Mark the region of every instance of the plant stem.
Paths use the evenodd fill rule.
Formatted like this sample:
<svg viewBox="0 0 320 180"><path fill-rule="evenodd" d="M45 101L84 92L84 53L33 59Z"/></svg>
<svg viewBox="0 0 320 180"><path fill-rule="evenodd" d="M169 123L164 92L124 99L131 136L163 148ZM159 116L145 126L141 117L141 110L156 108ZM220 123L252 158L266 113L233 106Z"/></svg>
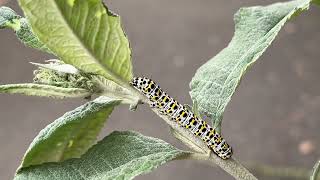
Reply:
<svg viewBox="0 0 320 180"><path fill-rule="evenodd" d="M271 165L267 165L254 163L249 162L251 163L245 163L248 168L258 174L269 177L283 177L293 179L308 179L310 172L309 170L301 168L291 167L276 167Z"/></svg>
<svg viewBox="0 0 320 180"><path fill-rule="evenodd" d="M213 166L218 166L231 175L236 179L251 180L257 180L257 178L253 175L241 164L236 160L232 158L229 160L223 160L218 157L214 154L209 155L204 153L191 153L184 156L177 158L177 160L190 159L202 160L203 161L210 162L209 164ZM245 163L248 168L249 169L258 173L262 175L268 176L279 177L286 177L298 179L305 179L309 177L310 172L306 169L287 167L276 167L268 165L263 165L255 163ZM177 131L184 138L180 138L175 135L178 139L193 150L198 152L200 147L204 152L211 152L202 141L199 141L199 138L195 137L184 128L179 126L168 118L168 117L159 113L156 109L152 108L153 111L168 124L172 127L173 131ZM312 174L310 178L314 178L310 180L320 179L316 177L316 175L320 169L319 165L316 170ZM142 95L137 97L139 97L144 103L149 104L149 100ZM130 88L131 91L136 91L135 93L137 94L140 93L133 88ZM186 138L188 141L181 140ZM320 161L316 164L320 165ZM198 148L192 148L196 146Z"/></svg>
<svg viewBox="0 0 320 180"><path fill-rule="evenodd" d="M310 178L310 180L316 180L319 173L320 165L320 160L314 165Z"/></svg>
<svg viewBox="0 0 320 180"><path fill-rule="evenodd" d="M312 180L320 180L320 176L319 178L316 174L317 172L315 170L316 165L320 165L320 160L314 167L312 172L309 170L304 168L290 167L278 167L271 165L260 164L251 162L244 162L245 166L252 171L263 176L270 177L279 177L293 179L308 179L311 173ZM190 154L177 158L177 160L191 159L202 160L207 160L208 157L203 155L203 154L194 153L190 153ZM211 163L210 165L215 166L217 165ZM318 167L318 174L320 169L318 166Z"/></svg>
<svg viewBox="0 0 320 180"><path fill-rule="evenodd" d="M227 159L229 160L224 160L220 158L212 153L209 154L211 155L205 154L195 153L191 153L184 156L178 158L178 160L188 159L192 159L205 161L210 162L209 164L214 166L218 165L218 166L238 180L257 180L257 178L252 174L241 164L236 160L233 158Z"/></svg>

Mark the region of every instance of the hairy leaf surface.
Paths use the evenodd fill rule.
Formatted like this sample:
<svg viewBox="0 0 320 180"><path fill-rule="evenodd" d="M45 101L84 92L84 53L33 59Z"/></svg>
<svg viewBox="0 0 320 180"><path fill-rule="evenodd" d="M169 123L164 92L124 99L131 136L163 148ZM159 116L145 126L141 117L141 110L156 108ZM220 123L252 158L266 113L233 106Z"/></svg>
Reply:
<svg viewBox="0 0 320 180"><path fill-rule="evenodd" d="M79 157L87 151L94 143L100 131L108 117L111 113L114 107L120 103L119 101L102 96L75 109L65 114L43 129L32 142L23 159L21 167L26 167L33 165L41 164L47 162L59 162L67 159Z"/></svg>
<svg viewBox="0 0 320 180"><path fill-rule="evenodd" d="M61 163L49 163L36 166L32 166L28 168L24 168L16 174L15 180L22 180L26 179L31 180L39 180L43 179L50 180L54 179L59 180L89 179L94 180L103 179L107 180L122 179L126 180L128 179L132 179L136 176L149 172L155 168L173 159L186 154L186 153L175 148L169 144L159 139L144 136L138 133L132 132L113 132L93 147L79 159L71 159Z"/></svg>
<svg viewBox="0 0 320 180"><path fill-rule="evenodd" d="M278 33L287 21L294 15L296 15L302 11L308 9L311 2L310 0L297 0L289 2L278 3L267 6L259 6L246 8L242 8L234 15L235 27L235 31L234 36L228 46L198 69L190 84L191 89L190 94L193 100L197 102L201 113L210 117L216 128L220 129L222 116L225 109L247 69L258 59L275 38Z"/></svg>
<svg viewBox="0 0 320 180"><path fill-rule="evenodd" d="M106 6L99 0L19 0L20 4L34 31L41 41L45 43L51 50L65 62L72 65L85 72L90 73L99 74L120 84L126 84L132 77L131 52L128 41L122 29L120 21L120 17L110 12Z"/></svg>
<svg viewBox="0 0 320 180"><path fill-rule="evenodd" d="M3 6L1 6L0 9L0 28L4 28L8 26L9 26L10 23L16 19L20 18L19 17L13 10L7 7Z"/></svg>

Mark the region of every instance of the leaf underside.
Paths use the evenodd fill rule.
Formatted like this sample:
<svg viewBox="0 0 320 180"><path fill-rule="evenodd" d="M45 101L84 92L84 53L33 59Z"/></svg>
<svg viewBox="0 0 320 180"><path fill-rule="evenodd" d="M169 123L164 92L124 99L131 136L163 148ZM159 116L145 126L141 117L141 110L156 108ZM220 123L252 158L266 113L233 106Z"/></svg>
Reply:
<svg viewBox="0 0 320 180"><path fill-rule="evenodd" d="M108 180L121 179L133 179L135 176L149 172L155 168L173 159L186 154L186 153L175 148L169 144L161 140L155 138L147 137L135 132L113 132L93 147L79 159L72 159L59 163L48 163L23 169L17 173L15 180L22 180L26 179L31 180L47 180L56 179L62 180L85 179L104 179Z"/></svg>
<svg viewBox="0 0 320 180"><path fill-rule="evenodd" d="M19 0L20 5L29 21L33 30L38 37L43 42L58 56L66 63L72 65L85 72L90 73L99 74L120 84L128 83L132 78L131 51L129 47L129 43L122 29L120 21L120 17L110 12L103 4L100 0Z"/></svg>
<svg viewBox="0 0 320 180"><path fill-rule="evenodd" d="M30 145L23 159L21 167L27 167L31 165L36 165L48 162L57 162L72 158L80 157L83 154L93 145L101 129L104 125L108 117L111 113L114 107L120 103L119 100L115 100L105 97L100 97L79 107L67 113L49 125L40 132Z"/></svg>
<svg viewBox="0 0 320 180"><path fill-rule="evenodd" d="M91 95L92 93L85 89L79 88L67 88L59 87L48 85L29 83L25 83L27 84L18 84L0 85L0 93L17 94L21 94L29 96L38 96L43 97L60 98L58 99L67 98L72 98L87 97Z"/></svg>
<svg viewBox="0 0 320 180"><path fill-rule="evenodd" d="M241 78L249 67L258 59L275 38L278 33L287 21L294 15L309 8L311 0L297 0L283 3L278 3L267 6L259 6L246 8L242 8L234 15L235 27L235 31L234 36L228 46L218 54L198 69L190 84L191 89L190 94L193 100L198 103L200 113L206 115L211 118L215 128L220 129L223 113L226 107L240 82Z"/></svg>

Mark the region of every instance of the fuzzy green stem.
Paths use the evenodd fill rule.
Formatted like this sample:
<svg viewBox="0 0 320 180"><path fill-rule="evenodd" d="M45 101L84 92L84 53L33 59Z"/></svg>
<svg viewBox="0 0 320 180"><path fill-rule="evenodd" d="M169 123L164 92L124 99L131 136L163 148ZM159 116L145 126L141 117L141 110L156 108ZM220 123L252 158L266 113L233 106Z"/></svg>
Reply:
<svg viewBox="0 0 320 180"><path fill-rule="evenodd" d="M209 154L211 155L196 153L191 153L189 154L185 154L187 155L178 158L178 160L191 159L199 160L209 162L209 164L214 166L218 165L218 166L238 180L257 180L257 178L252 174L241 164L235 159L233 158L231 158L227 160L223 160L217 156L212 153Z"/></svg>

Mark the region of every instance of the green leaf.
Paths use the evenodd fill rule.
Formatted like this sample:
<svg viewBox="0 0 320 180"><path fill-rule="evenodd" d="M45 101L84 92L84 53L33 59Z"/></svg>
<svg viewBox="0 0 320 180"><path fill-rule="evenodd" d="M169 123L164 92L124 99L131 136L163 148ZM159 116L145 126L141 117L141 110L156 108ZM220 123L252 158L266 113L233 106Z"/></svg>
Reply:
<svg viewBox="0 0 320 180"><path fill-rule="evenodd" d="M13 20L17 19L21 17L19 16L11 9L7 7L3 6L1 7L0 8L0 29L3 28L4 28L10 25L12 21L15 21Z"/></svg>
<svg viewBox="0 0 320 180"><path fill-rule="evenodd" d="M111 113L114 107L120 103L120 101L101 96L93 101L87 103L67 113L49 125L41 131L31 144L24 157L21 167L28 167L28 166L41 164L47 162L59 162L67 159L80 157L83 154L92 146L96 139L107 118Z"/></svg>
<svg viewBox="0 0 320 180"><path fill-rule="evenodd" d="M206 115L211 118L215 128L220 129L223 113L232 96L246 71L262 54L275 38L278 33L287 21L293 16L304 10L308 9L310 4L310 0L297 0L283 3L278 3L267 6L259 6L246 8L242 8L236 13L234 18L235 24L235 33L233 38L227 47L214 57L198 69L190 84L191 89L190 94L193 100L198 102L200 113Z"/></svg>
<svg viewBox="0 0 320 180"><path fill-rule="evenodd" d="M28 83L25 84L18 84L0 85L0 93L19 94L30 96L50 97L55 98L72 98L87 97L93 94L89 91L85 89L79 88L66 88L47 85Z"/></svg>
<svg viewBox="0 0 320 180"><path fill-rule="evenodd" d="M71 179L69 180L78 179L120 179L132 179L136 176L147 173L161 165L180 156L188 154L175 148L169 144L159 139L144 136L138 133L132 132L113 132L93 147L79 159L73 159L60 163L49 163L22 169L16 175L15 180L22 180L26 179L31 180L47 179L45 180L58 179L64 180Z"/></svg>
<svg viewBox="0 0 320 180"><path fill-rule="evenodd" d="M11 28L15 31L17 36L19 40L25 44L26 46L44 51L53 54L41 41L36 37L32 31L30 26L26 19L18 15L11 9L7 7L3 6L4 7L0 7L0 29L5 28Z"/></svg>
<svg viewBox="0 0 320 180"><path fill-rule="evenodd" d="M99 0L19 0L20 5L29 21L33 30L38 37L43 42L58 56L66 63L72 65L85 72L90 73L99 74L116 82L125 86L132 78L131 51L129 47L129 43L121 27L120 17L110 12L104 4Z"/></svg>
<svg viewBox="0 0 320 180"><path fill-rule="evenodd" d="M41 42L37 36L33 33L31 28L26 18L23 18L19 19L19 23L20 27L19 28L15 29L18 39L22 42L27 46L33 48L55 55L46 45Z"/></svg>

